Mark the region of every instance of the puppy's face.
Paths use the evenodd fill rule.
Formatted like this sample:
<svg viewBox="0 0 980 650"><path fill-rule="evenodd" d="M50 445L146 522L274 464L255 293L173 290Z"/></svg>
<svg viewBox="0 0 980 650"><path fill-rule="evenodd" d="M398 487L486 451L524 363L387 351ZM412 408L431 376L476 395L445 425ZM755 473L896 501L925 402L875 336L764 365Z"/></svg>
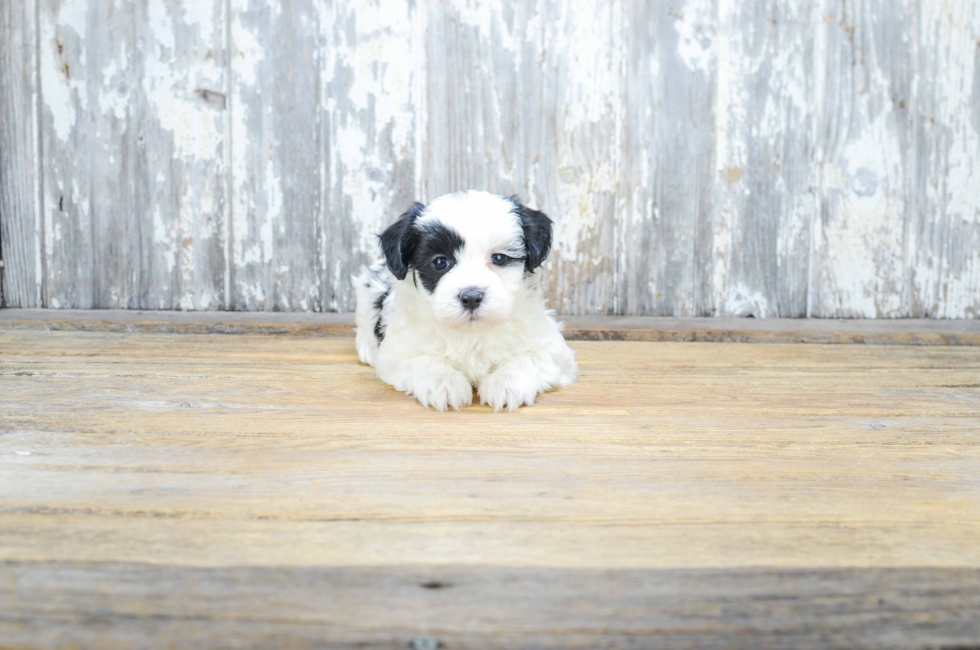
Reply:
<svg viewBox="0 0 980 650"><path fill-rule="evenodd" d="M481 329L498 324L511 316L517 294L526 289L531 274L546 258L551 246L551 220L543 213L526 208L514 198L506 198L484 192L471 191L441 196L426 207L418 203L380 236L388 267L398 280L411 280L437 321L456 329Z"/></svg>

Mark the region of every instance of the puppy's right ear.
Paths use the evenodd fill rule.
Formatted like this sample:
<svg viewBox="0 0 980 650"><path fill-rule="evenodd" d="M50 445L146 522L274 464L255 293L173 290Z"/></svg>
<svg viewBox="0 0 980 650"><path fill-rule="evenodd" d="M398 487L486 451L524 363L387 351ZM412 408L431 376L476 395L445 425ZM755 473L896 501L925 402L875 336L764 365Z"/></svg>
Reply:
<svg viewBox="0 0 980 650"><path fill-rule="evenodd" d="M408 265L415 248L417 236L413 226L417 218L421 215L426 207L420 203L415 203L409 210L402 214L396 222L389 227L379 236L381 247L386 259L387 267L398 280L405 279L408 269Z"/></svg>

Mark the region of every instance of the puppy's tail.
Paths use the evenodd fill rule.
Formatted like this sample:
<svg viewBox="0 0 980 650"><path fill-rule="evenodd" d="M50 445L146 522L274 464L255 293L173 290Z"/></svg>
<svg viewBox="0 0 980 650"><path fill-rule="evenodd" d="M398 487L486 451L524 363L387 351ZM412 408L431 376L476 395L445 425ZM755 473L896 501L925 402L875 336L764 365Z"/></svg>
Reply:
<svg viewBox="0 0 980 650"><path fill-rule="evenodd" d="M391 290L386 274L385 262L379 261L367 267L362 267L359 273L352 278L356 293L356 346L360 360L364 363L374 366L379 345L383 341L386 327L384 316L384 304Z"/></svg>

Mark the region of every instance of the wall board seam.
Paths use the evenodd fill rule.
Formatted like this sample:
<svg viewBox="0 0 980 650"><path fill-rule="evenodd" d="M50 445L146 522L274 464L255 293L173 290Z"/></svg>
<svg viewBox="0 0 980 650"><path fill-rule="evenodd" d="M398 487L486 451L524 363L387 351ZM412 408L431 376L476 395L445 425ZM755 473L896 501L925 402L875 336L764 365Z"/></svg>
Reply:
<svg viewBox="0 0 980 650"><path fill-rule="evenodd" d="M37 275L35 292L37 305L41 307L49 307L48 266L46 239L47 235L44 220L45 203L44 196L43 157L44 153L43 140L44 131L43 116L43 94L41 62L41 44L42 34L40 16L40 0L34 0L34 67L35 87L33 95L33 106L32 117L36 126L34 142L35 152L35 249L36 253L35 268Z"/></svg>
<svg viewBox="0 0 980 650"><path fill-rule="evenodd" d="M226 110L223 127L224 134L223 155L225 168L224 173L225 186L224 191L223 221L222 228L224 254L223 307L227 311L232 309L233 301L232 292L233 252L232 239L233 217L233 126L233 114L235 107L233 99L233 73L232 73L234 53L232 38L231 0L223 0L224 17L223 36L224 53L223 62L225 78L225 102Z"/></svg>

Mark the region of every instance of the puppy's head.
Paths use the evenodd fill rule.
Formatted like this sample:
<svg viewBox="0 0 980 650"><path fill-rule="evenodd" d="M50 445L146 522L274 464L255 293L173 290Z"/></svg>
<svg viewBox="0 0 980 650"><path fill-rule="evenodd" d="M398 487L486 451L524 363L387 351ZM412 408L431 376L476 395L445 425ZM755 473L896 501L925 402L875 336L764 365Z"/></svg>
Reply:
<svg viewBox="0 0 980 650"><path fill-rule="evenodd" d="M399 279L412 281L438 321L459 329L480 329L500 323L510 317L518 294L528 289L533 272L542 264L550 251L553 223L544 213L524 207L515 197L506 198L484 192L469 191L441 196L427 206L417 203L380 236L381 244L390 271Z"/></svg>

